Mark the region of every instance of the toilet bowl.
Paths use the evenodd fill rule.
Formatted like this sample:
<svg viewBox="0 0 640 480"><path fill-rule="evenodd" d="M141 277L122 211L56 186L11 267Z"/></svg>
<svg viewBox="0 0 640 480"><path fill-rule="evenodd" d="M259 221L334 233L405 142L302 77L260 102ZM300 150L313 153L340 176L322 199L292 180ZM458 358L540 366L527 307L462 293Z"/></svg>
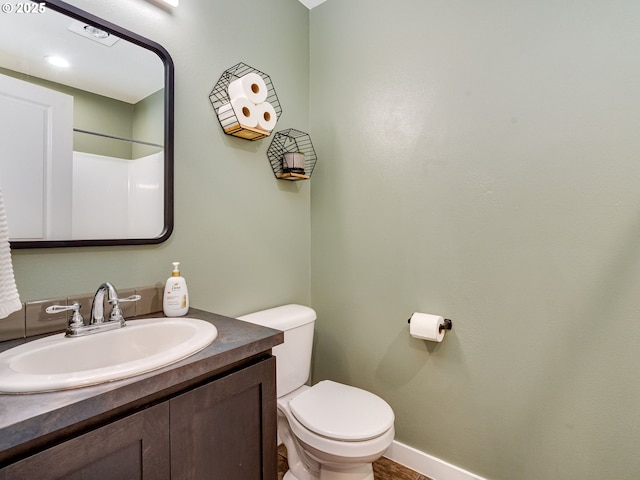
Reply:
<svg viewBox="0 0 640 480"><path fill-rule="evenodd" d="M383 399L372 393L362 389L328 380L324 380L312 386L304 385L309 375L315 313L312 309L299 305L287 305L239 317L239 319L284 331L284 343L275 347L272 352L276 356L277 382L278 436L286 447L289 469L283 480L373 480L372 462L382 456L394 439L394 412Z"/></svg>
<svg viewBox="0 0 640 480"><path fill-rule="evenodd" d="M304 386L289 394L278 399L279 431L286 429L290 432L291 437L289 441L282 435L288 454L291 473L287 480L329 479L334 480L342 479L373 480L372 462L382 456L394 438L393 411L382 399L364 390L330 381L323 381L312 387ZM300 471L293 466L299 459L295 458L296 454L302 457L308 469Z"/></svg>

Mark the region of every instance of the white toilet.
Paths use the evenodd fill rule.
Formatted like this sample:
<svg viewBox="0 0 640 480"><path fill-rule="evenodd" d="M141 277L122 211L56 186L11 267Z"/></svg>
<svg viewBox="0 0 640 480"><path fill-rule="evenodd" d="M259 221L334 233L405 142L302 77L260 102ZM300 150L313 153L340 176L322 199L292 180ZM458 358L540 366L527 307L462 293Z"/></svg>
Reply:
<svg viewBox="0 0 640 480"><path fill-rule="evenodd" d="M273 353L277 358L278 436L287 448L289 469L283 480L373 480L372 462L381 457L394 439L394 413L390 406L381 398L365 390L326 380L311 387L305 385L309 376L316 314L314 310L305 306L292 304L253 313L238 318L245 321L284 331L284 343L273 348Z"/></svg>

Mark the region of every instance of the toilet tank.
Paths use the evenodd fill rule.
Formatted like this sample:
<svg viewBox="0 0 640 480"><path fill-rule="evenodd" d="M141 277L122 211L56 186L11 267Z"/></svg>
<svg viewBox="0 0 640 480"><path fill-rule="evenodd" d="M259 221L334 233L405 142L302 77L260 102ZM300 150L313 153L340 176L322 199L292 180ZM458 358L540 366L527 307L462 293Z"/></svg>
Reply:
<svg viewBox="0 0 640 480"><path fill-rule="evenodd" d="M314 325L316 318L315 310L305 306L295 304L291 304L252 313L239 317L237 319L283 331L284 333L284 343L276 346L272 350L276 360L277 397L281 397L304 385L309 378L313 341Z"/></svg>

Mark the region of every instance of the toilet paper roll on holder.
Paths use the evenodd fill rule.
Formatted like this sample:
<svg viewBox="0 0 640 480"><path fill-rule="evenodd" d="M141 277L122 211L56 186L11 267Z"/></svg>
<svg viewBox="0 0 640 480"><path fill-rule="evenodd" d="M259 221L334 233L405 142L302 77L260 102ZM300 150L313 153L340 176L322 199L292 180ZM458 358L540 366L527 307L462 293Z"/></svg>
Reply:
<svg viewBox="0 0 640 480"><path fill-rule="evenodd" d="M452 320L448 319L445 318L443 324L439 325L439 330L440 334L443 330L451 330L452 328ZM407 322L409 325L411 322L411 317L410 317Z"/></svg>

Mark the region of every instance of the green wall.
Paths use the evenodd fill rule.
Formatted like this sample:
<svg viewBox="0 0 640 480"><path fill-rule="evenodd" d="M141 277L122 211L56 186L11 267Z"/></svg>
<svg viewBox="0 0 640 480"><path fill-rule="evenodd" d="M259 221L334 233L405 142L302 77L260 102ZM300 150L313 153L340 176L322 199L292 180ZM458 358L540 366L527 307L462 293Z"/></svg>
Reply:
<svg viewBox="0 0 640 480"><path fill-rule="evenodd" d="M309 12L295 0L248 1L192 0L169 12L146 2L72 0L73 4L160 42L169 50L176 64L176 229L169 241L159 246L13 251L16 278L23 300L91 291L107 279L120 287L165 282L173 260L181 260L194 305L231 316L288 302L310 303L318 312L314 381L330 378L366 388L383 396L395 408L397 440L493 480L634 480L640 470L640 397L638 355L640 332L640 264L637 180L640 176L638 26L640 13L637 2L502 1L330 0ZM275 180L265 155L270 139L250 143L223 134L207 97L223 70L242 61L271 74L284 110L276 129L295 128L310 132L319 158L312 181L292 184ZM440 313L454 319L454 329L440 345L410 338L405 321L413 311Z"/></svg>
<svg viewBox="0 0 640 480"><path fill-rule="evenodd" d="M135 103L133 113L132 138L161 145L164 145L164 88ZM136 159L159 151L163 148L135 143L132 146L133 153L132 158Z"/></svg>
<svg viewBox="0 0 640 480"><path fill-rule="evenodd" d="M388 400L396 413L397 440L493 480L534 480L637 479L640 471L640 220L640 88L639 37L640 3L633 1L570 1L330 0L311 11L310 129L319 159L312 181L312 304L318 313L314 381L330 378L370 389ZM410 338L406 320L414 311L438 313L453 319L454 329L440 345Z"/></svg>
<svg viewBox="0 0 640 480"><path fill-rule="evenodd" d="M308 129L309 44L308 35L308 10L296 0L271 0L265 3L242 0L189 0L175 9L164 9L151 2L115 0L104 1L72 0L72 4L162 44L172 56L175 67L175 231L167 242L156 246L22 250L12 250L17 284L23 301L93 291L107 279L119 288L163 283L170 274L172 261L181 261L181 270L188 282L192 305L224 314L236 315L289 302L310 303L310 182L290 183L276 180L266 155L271 138L250 142L223 134L208 96L224 70L242 61L270 75L284 110L275 130L290 128Z"/></svg>

